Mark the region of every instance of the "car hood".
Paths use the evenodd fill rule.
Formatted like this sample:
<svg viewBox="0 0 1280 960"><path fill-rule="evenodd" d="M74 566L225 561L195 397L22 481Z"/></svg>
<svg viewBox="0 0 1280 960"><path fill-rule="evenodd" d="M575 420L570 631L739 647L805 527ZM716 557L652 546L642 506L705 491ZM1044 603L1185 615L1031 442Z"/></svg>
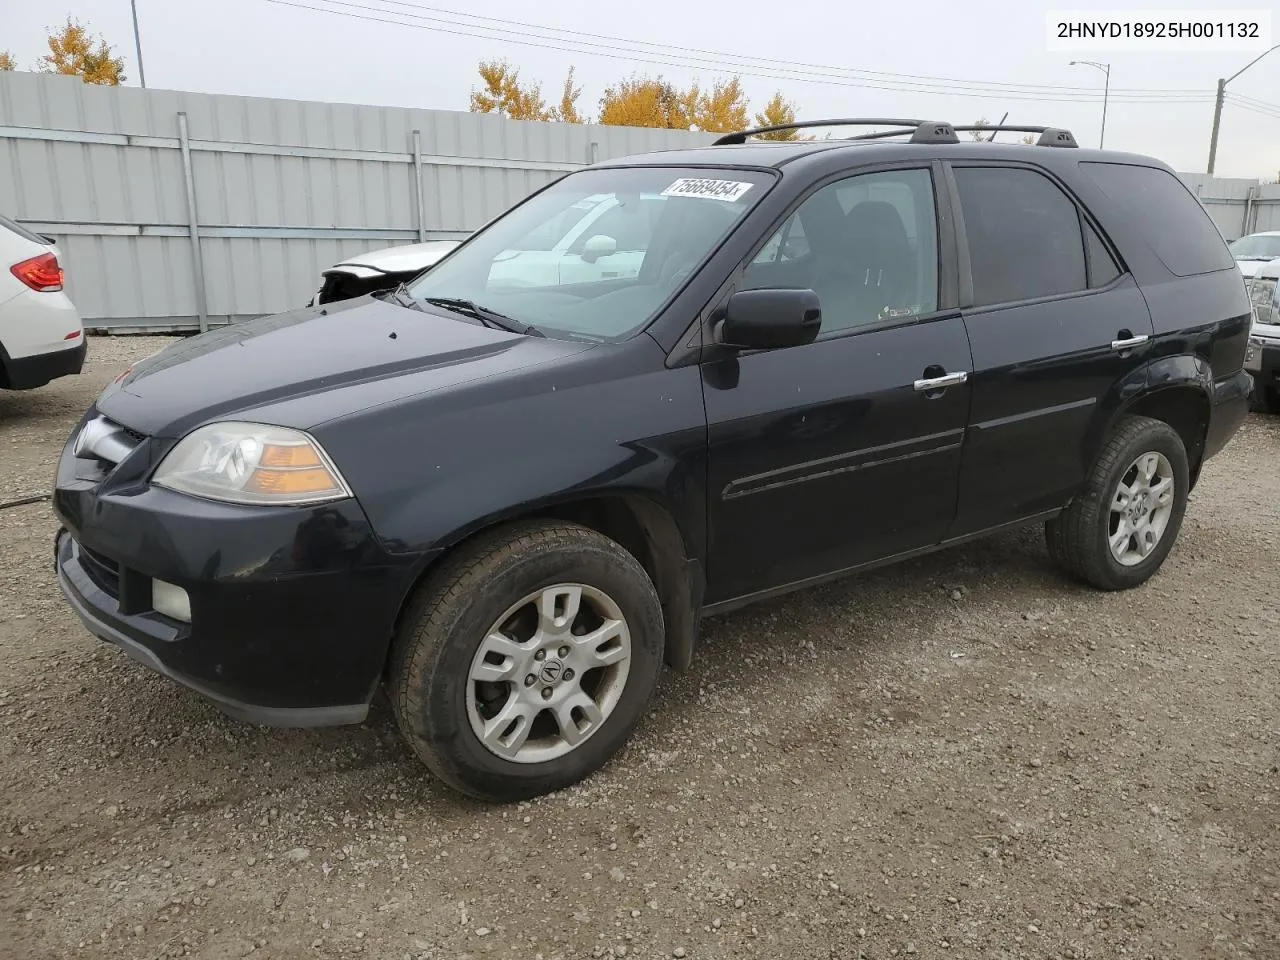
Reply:
<svg viewBox="0 0 1280 960"><path fill-rule="evenodd" d="M399 273L415 270L423 270L434 264L459 245L461 241L441 240L390 247L367 252L345 259L326 272L352 267L365 268L384 273Z"/></svg>
<svg viewBox="0 0 1280 960"><path fill-rule="evenodd" d="M1248 278L1256 276L1263 267L1272 261L1264 260L1235 260L1236 264L1242 275Z"/></svg>
<svg viewBox="0 0 1280 960"><path fill-rule="evenodd" d="M137 432L174 439L205 422L236 417L303 429L374 406L512 372L532 365L560 359L589 348L590 344L524 336L480 326L452 315L422 312L367 296L335 304L302 309L222 327L179 342L131 366L106 388L96 403L100 413Z"/></svg>
<svg viewBox="0 0 1280 960"><path fill-rule="evenodd" d="M1280 277L1280 258L1276 258L1268 261L1263 261L1256 264L1257 269L1253 271L1252 276L1260 278L1276 279Z"/></svg>

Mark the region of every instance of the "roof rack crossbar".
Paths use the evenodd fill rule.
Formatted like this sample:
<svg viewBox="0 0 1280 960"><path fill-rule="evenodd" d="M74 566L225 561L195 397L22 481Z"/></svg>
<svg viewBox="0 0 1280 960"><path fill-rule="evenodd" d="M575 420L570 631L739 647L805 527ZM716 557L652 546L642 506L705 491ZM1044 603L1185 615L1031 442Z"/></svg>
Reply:
<svg viewBox="0 0 1280 960"><path fill-rule="evenodd" d="M1065 129L1038 125L978 125L958 126L954 128L957 132L1011 132L1040 134L1035 145L1052 147L1077 148L1078 144L1071 132Z"/></svg>
<svg viewBox="0 0 1280 960"><path fill-rule="evenodd" d="M884 126L907 127L913 130L929 122L915 119L873 118L843 118L820 120L802 121L756 128L725 134L718 138L713 145L737 145L745 143L748 137L769 133L833 126Z"/></svg>
<svg viewBox="0 0 1280 960"><path fill-rule="evenodd" d="M1077 148L1078 144L1071 132L1065 129L1038 125L974 125L954 126L944 122L886 118L845 118L837 119L804 121L756 128L725 134L714 141L713 146L745 144L748 137L777 132L834 126L888 126L895 129L856 135L847 139L858 140L882 139L910 135L910 142L931 144L958 143L957 132L1015 132L1040 134L1035 145L1060 148Z"/></svg>

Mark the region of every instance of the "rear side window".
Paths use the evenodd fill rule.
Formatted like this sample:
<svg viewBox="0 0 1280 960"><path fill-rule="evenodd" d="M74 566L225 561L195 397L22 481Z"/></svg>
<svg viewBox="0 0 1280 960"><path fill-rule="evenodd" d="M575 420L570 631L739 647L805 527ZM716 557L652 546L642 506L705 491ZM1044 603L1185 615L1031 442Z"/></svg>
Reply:
<svg viewBox="0 0 1280 960"><path fill-rule="evenodd" d="M37 243L43 245L50 245L53 241L48 238L35 233L25 227L0 214L0 227L8 230L31 242Z"/></svg>
<svg viewBox="0 0 1280 960"><path fill-rule="evenodd" d="M1089 286L1080 220L1075 204L1049 178L1027 169L1002 167L956 167L954 173L959 192L970 259L975 307L1060 295L1086 290Z"/></svg>
<svg viewBox="0 0 1280 960"><path fill-rule="evenodd" d="M1182 181L1172 174L1159 168L1093 161L1079 164L1128 219L1138 225L1157 256L1174 275L1187 276L1233 268L1234 261L1222 236L1204 208Z"/></svg>
<svg viewBox="0 0 1280 960"><path fill-rule="evenodd" d="M1092 225L1085 223L1085 238L1089 276L1089 287L1093 289L1107 286L1121 275L1121 271L1097 232Z"/></svg>

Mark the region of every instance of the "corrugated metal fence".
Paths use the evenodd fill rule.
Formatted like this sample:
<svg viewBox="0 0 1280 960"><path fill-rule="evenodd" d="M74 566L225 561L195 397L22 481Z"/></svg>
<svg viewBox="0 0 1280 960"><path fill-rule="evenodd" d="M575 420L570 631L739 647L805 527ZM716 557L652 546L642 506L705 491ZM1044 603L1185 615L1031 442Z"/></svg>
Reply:
<svg viewBox="0 0 1280 960"><path fill-rule="evenodd" d="M356 252L401 242L464 236L551 179L594 160L709 142L708 135L680 131L522 122L474 114L90 86L70 77L0 71L0 211L58 239L68 270L68 289L88 325L120 331L195 329L288 309L306 302L318 285L320 270ZM1280 229L1280 186L1184 174L1227 238L1262 229Z"/></svg>
<svg viewBox="0 0 1280 960"><path fill-rule="evenodd" d="M0 71L0 211L58 240L66 262L69 292L88 325L119 330L194 329L284 310L306 303L318 285L320 270L356 252L403 242L464 236L547 182L592 160L705 143L708 136L680 131L522 122L466 113L304 102L85 85L75 78Z"/></svg>
<svg viewBox="0 0 1280 960"><path fill-rule="evenodd" d="M1280 184L1263 184L1255 180L1211 177L1205 174L1181 174L1182 178L1200 199L1226 238L1232 239L1249 233L1280 229Z"/></svg>

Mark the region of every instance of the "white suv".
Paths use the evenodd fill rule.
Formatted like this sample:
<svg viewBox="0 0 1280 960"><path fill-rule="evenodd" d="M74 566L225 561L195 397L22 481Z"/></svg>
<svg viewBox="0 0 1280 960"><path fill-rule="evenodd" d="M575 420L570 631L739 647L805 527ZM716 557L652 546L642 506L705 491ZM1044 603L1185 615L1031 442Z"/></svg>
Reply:
<svg viewBox="0 0 1280 960"><path fill-rule="evenodd" d="M1262 232L1243 236L1230 242L1228 246L1242 274L1247 278L1257 275L1263 264L1280 257L1280 230Z"/></svg>
<svg viewBox="0 0 1280 960"><path fill-rule="evenodd" d="M86 343L80 318L73 304L63 291L64 273L58 258L58 249L52 241L0 215L0 388L29 389L44 385L54 378L79 373L85 359Z"/></svg>
<svg viewBox="0 0 1280 960"><path fill-rule="evenodd" d="M1247 282L1253 306L1254 318L1244 367L1254 378L1252 404L1255 410L1270 413L1280 413L1280 258L1259 264L1256 275Z"/></svg>

